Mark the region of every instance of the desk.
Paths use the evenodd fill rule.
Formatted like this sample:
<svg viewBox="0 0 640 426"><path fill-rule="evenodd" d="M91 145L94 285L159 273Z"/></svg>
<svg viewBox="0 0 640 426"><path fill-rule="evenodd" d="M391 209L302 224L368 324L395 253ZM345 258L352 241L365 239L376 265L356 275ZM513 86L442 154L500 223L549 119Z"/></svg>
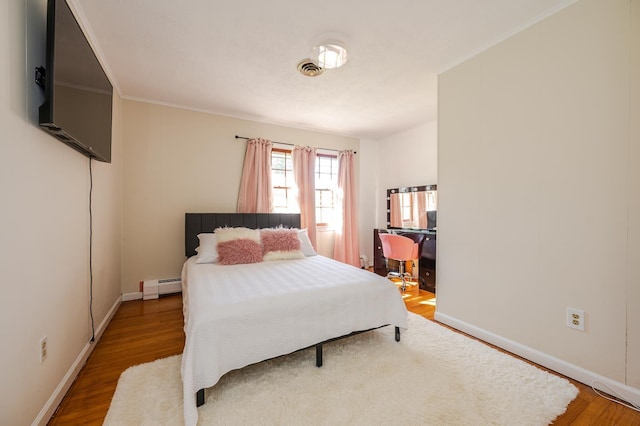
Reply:
<svg viewBox="0 0 640 426"><path fill-rule="evenodd" d="M436 232L428 231L416 231L395 229L391 232L410 238L418 243L420 256L418 261L419 265L418 279L420 284L420 288L435 293L436 289ZM382 251L382 245L378 234L382 232L387 232L387 230L374 229L373 235L374 241L374 272L385 277L389 271L398 271L398 262L391 260L387 263Z"/></svg>

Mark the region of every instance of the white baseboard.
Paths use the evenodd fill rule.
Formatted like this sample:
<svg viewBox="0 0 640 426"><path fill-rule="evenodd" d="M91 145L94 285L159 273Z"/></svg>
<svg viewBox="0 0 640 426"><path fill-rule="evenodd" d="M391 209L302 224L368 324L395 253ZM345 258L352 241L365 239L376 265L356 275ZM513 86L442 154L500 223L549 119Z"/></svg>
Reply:
<svg viewBox="0 0 640 426"><path fill-rule="evenodd" d="M613 391L620 397L636 405L640 405L640 390L585 369L576 365L498 335L450 316L436 311L435 320L487 342L497 346L505 350L585 384L609 394Z"/></svg>
<svg viewBox="0 0 640 426"><path fill-rule="evenodd" d="M131 293L123 293L122 296L122 301L127 301L138 300L143 299L143 292L135 292Z"/></svg>
<svg viewBox="0 0 640 426"><path fill-rule="evenodd" d="M94 338L94 342L87 342L80 353L50 397L33 422L31 426L43 426L47 424L79 373L95 346L102 336L107 326L115 314L121 303L122 299L118 297L103 320L95 330Z"/></svg>
<svg viewBox="0 0 640 426"><path fill-rule="evenodd" d="M144 292L133 292L131 293L122 293L122 301L126 301L139 300L144 299ZM159 295L164 295L177 293L181 293L181 285L172 285L170 286L166 286L159 291ZM157 298L159 297L154 297Z"/></svg>

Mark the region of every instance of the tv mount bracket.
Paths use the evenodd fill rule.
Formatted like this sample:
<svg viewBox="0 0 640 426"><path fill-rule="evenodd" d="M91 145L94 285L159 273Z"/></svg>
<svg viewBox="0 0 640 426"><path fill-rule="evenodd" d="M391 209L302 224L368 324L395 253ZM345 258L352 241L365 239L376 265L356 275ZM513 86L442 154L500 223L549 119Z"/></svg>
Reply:
<svg viewBox="0 0 640 426"><path fill-rule="evenodd" d="M43 89L45 89L46 81L46 70L44 67L40 66L35 68L35 83Z"/></svg>

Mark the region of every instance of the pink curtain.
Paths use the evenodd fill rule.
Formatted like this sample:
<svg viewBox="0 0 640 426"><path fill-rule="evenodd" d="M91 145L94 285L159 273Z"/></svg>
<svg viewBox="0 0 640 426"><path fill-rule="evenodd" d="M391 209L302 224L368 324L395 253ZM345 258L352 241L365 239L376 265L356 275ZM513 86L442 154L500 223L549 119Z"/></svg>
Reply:
<svg viewBox="0 0 640 426"><path fill-rule="evenodd" d="M307 228L309 239L317 251L317 241L315 209L315 172L316 152L316 148L295 146L292 152L292 157L294 178L297 189L297 198L301 215L301 228Z"/></svg>
<svg viewBox="0 0 640 426"><path fill-rule="evenodd" d="M360 268L359 242L359 237L356 206L357 202L355 190L356 184L355 180L354 159L354 153L351 151L341 151L338 156L339 163L338 180L338 206L341 211L339 217L341 220L341 225L336 231L334 246L334 259Z"/></svg>
<svg viewBox="0 0 640 426"><path fill-rule="evenodd" d="M420 191L412 193L416 196L416 202L413 204L417 211L416 210L417 215L413 216L418 218L418 228L425 229L427 228L427 222L426 191Z"/></svg>
<svg viewBox="0 0 640 426"><path fill-rule="evenodd" d="M396 193L390 194L390 227L402 227L402 211L400 199L400 194Z"/></svg>
<svg viewBox="0 0 640 426"><path fill-rule="evenodd" d="M273 193L271 179L271 160L272 142L264 139L251 139L247 143L237 207L237 213L269 213L272 209L272 205Z"/></svg>

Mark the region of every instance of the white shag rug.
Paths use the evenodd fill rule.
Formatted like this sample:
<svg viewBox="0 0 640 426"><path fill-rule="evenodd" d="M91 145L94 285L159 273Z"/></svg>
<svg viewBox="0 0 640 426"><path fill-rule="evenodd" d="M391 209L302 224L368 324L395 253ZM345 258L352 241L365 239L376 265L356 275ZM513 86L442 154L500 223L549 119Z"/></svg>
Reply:
<svg viewBox="0 0 640 426"><path fill-rule="evenodd" d="M392 326L340 340L324 345L324 365L320 368L315 367L315 350L311 348L227 373L216 385L206 391L206 403L199 408L199 425L491 425L547 425L566 410L567 405L577 396L578 389L567 381L414 314L409 315L409 330L403 332L400 343L394 341ZM129 368L121 375L104 425L183 425L182 385L180 375L180 355Z"/></svg>

